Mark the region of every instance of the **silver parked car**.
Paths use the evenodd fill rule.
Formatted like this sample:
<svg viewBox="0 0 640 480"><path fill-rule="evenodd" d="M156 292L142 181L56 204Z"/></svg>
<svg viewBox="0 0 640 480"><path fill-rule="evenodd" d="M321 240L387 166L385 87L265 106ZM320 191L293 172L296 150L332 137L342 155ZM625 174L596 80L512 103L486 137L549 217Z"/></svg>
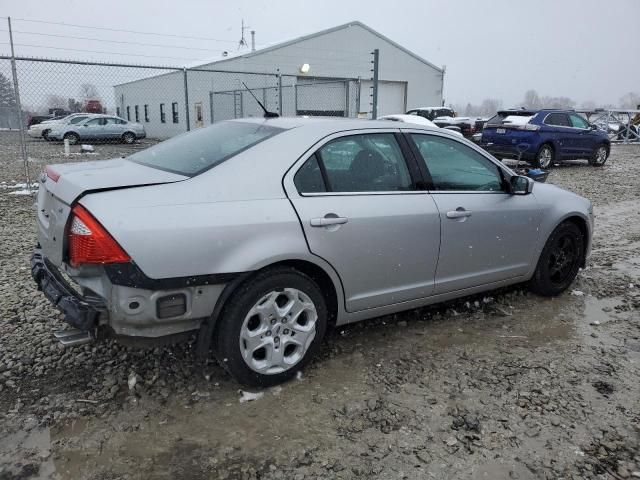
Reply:
<svg viewBox="0 0 640 480"><path fill-rule="evenodd" d="M104 331L131 337L160 337L198 331L198 351L208 353L210 345L227 370L243 384L272 385L294 376L316 351L328 326L340 325L527 281L541 295L558 295L570 285L589 254L593 224L592 203L574 193L518 175L472 143L442 129L385 121L280 118L227 121L190 132L121 159L47 166L37 200L38 242L32 261L32 274L42 291L78 330L57 333L64 344L85 343Z"/></svg>
<svg viewBox="0 0 640 480"><path fill-rule="evenodd" d="M128 121L118 117L100 114L94 114L78 122L66 124L56 124L52 126L48 133L49 140L62 140L67 139L72 145L84 140L121 141L128 144L134 143L137 139L146 138L146 133L142 124Z"/></svg>

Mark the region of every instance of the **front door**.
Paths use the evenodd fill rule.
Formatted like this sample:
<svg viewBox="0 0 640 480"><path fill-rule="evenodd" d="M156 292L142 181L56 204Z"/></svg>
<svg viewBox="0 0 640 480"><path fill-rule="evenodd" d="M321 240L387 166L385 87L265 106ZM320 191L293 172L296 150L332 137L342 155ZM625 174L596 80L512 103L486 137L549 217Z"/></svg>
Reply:
<svg viewBox="0 0 640 480"><path fill-rule="evenodd" d="M410 135L431 178L432 188L431 192L439 211L441 224L441 245L436 275L435 294L444 293L487 284L524 275L529 270L537 237L537 228L541 220L536 198L532 195L510 195L504 188L505 183L497 165L478 151L458 141L438 135L411 133Z"/></svg>
<svg viewBox="0 0 640 480"><path fill-rule="evenodd" d="M196 128L200 128L203 127L203 113L202 102L198 102L194 104L195 110L195 124Z"/></svg>
<svg viewBox="0 0 640 480"><path fill-rule="evenodd" d="M574 131L573 135L576 148L576 152L580 157L587 158L591 156L595 149L595 140L597 135L591 128L587 120L580 116L581 115L571 113L569 116L570 121Z"/></svg>
<svg viewBox="0 0 640 480"><path fill-rule="evenodd" d="M435 272L440 244L440 221L437 208L429 193L415 190L417 176L410 174L410 167L400 147L397 134L376 130L354 135L335 136L313 153L297 171L287 191L300 219L311 251L331 264L340 276L344 288L346 310L352 312L398 303L428 296L433 293Z"/></svg>

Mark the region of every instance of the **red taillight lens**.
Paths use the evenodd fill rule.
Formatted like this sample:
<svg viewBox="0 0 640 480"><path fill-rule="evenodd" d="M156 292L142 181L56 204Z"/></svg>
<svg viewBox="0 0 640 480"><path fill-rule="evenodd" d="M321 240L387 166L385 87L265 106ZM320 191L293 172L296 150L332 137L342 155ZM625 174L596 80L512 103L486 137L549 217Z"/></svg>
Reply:
<svg viewBox="0 0 640 480"><path fill-rule="evenodd" d="M71 266L76 267L82 264L100 264L129 262L131 259L123 249L94 217L83 206L77 205L72 209L68 233L68 240L69 262Z"/></svg>
<svg viewBox="0 0 640 480"><path fill-rule="evenodd" d="M58 172L54 171L52 167L47 165L45 168L45 172L47 177L51 179L53 182L57 182L60 177L60 175Z"/></svg>

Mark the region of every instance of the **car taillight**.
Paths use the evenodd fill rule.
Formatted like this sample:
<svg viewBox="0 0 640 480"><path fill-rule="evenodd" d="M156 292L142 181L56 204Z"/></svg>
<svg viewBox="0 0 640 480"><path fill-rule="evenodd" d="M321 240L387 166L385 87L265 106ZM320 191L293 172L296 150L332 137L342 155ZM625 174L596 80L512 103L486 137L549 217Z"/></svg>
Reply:
<svg viewBox="0 0 640 480"><path fill-rule="evenodd" d="M520 130L534 131L538 131L540 129L540 125L530 124L526 123L528 124L520 125L516 128Z"/></svg>
<svg viewBox="0 0 640 480"><path fill-rule="evenodd" d="M131 259L115 240L97 220L81 205L77 205L72 209L68 232L68 255L70 265L74 267L84 264L100 264L129 262Z"/></svg>

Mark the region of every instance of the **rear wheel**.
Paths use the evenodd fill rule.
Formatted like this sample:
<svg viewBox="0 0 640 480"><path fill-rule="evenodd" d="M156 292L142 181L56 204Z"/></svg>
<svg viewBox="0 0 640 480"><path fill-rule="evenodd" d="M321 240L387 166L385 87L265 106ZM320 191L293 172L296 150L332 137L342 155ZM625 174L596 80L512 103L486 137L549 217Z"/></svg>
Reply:
<svg viewBox="0 0 640 480"><path fill-rule="evenodd" d="M71 132L64 134L63 140L64 139L68 140L70 145L74 145L78 143L80 140L80 138L78 134Z"/></svg>
<svg viewBox="0 0 640 480"><path fill-rule="evenodd" d="M608 158L609 150L606 145L600 145L594 152L592 156L589 160L589 164L593 166L603 166Z"/></svg>
<svg viewBox="0 0 640 480"><path fill-rule="evenodd" d="M324 298L318 286L307 276L291 268L280 268L263 271L239 287L225 307L218 323L214 341L216 355L223 366L240 383L253 386L269 386L281 383L291 378L306 365L317 349L325 333L328 314Z"/></svg>
<svg viewBox="0 0 640 480"><path fill-rule="evenodd" d="M122 136L122 141L126 144L132 144L134 143L136 139L136 135L132 132L125 132Z"/></svg>
<svg viewBox="0 0 640 480"><path fill-rule="evenodd" d="M548 296L558 295L568 288L575 278L583 260L585 251L585 240L578 226L571 222L566 222L559 225L550 235L540 256L536 270L530 284L531 290L539 295Z"/></svg>
<svg viewBox="0 0 640 480"><path fill-rule="evenodd" d="M550 144L545 144L540 147L537 153L535 159L535 165L540 168L547 169L551 167L553 163L554 159L554 151Z"/></svg>

